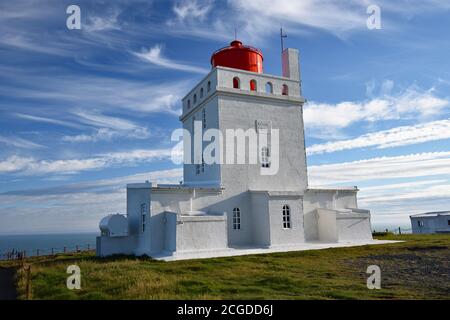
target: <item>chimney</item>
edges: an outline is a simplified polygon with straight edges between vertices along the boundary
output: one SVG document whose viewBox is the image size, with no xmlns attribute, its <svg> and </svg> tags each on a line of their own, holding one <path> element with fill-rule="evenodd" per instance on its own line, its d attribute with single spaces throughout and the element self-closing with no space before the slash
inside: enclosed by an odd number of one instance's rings
<svg viewBox="0 0 450 320">
<path fill-rule="evenodd" d="M 282 53 L 282 73 L 283 77 L 286 77 L 291 79 L 294 80 L 300 81 L 300 77 L 299 56 L 299 51 L 296 49 L 290 48 L 286 48 Z"/>
</svg>

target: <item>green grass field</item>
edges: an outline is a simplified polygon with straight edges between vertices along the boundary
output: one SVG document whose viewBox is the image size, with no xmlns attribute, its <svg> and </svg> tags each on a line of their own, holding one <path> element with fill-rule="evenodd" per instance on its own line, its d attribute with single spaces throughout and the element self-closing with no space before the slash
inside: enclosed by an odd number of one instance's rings
<svg viewBox="0 0 450 320">
<path fill-rule="evenodd" d="M 32 265 L 32 299 L 39 299 L 450 299 L 450 235 L 405 235 L 399 236 L 389 235 L 377 238 L 381 239 L 404 240 L 405 242 L 392 244 L 259 255 L 170 262 L 161 262 L 150 259 L 131 257 L 96 258 L 93 253 L 82 253 L 70 255 L 61 255 L 51 258 L 36 258 L 28 260 Z M 76 263 L 81 269 L 81 290 L 67 290 L 66 285 L 66 267 Z M 368 290 L 366 284 L 366 268 L 373 264 L 380 266 L 382 279 L 380 290 Z M 20 297 L 24 299 L 25 285 L 18 275 L 18 289 Z M 9 264 L 4 262 L 0 266 Z"/>
</svg>

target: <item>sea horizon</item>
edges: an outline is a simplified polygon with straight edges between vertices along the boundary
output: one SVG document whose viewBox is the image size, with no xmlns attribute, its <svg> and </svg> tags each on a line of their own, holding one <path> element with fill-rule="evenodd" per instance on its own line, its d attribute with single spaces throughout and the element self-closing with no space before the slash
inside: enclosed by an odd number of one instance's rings
<svg viewBox="0 0 450 320">
<path fill-rule="evenodd" d="M 58 253 L 75 251 L 78 247 L 79 250 L 95 249 L 96 239 L 100 232 L 80 232 L 60 233 L 21 234 L 4 234 L 0 235 L 0 260 L 5 259 L 7 253 L 12 251 L 19 252 L 25 251 L 27 256 L 46 255 L 54 253 Z"/>
</svg>

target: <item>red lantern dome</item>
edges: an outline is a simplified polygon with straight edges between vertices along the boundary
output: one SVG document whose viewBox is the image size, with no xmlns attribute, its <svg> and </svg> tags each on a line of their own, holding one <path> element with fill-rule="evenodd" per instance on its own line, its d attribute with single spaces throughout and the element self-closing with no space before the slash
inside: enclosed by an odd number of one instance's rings
<svg viewBox="0 0 450 320">
<path fill-rule="evenodd" d="M 213 53 L 211 57 L 211 63 L 212 67 L 220 66 L 244 70 L 259 73 L 263 73 L 263 56 L 262 52 L 258 49 L 250 46 L 243 45 L 241 41 L 235 40 L 230 43 L 230 46 L 225 47 Z"/>
</svg>

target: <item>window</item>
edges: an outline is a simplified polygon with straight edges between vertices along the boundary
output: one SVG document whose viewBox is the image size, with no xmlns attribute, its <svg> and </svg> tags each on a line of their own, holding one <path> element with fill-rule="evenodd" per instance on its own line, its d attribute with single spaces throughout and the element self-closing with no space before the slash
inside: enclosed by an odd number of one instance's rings
<svg viewBox="0 0 450 320">
<path fill-rule="evenodd" d="M 240 230 L 241 228 L 241 220 L 240 209 L 238 208 L 234 208 L 233 211 L 233 229 L 236 230 Z"/>
<path fill-rule="evenodd" d="M 233 88 L 239 89 L 240 87 L 240 81 L 238 77 L 234 77 L 233 80 Z"/>
<path fill-rule="evenodd" d="M 419 221 L 421 220 L 417 221 L 418 222 L 418 226 L 421 227 L 425 226 L 424 225 L 423 221 Z"/>
<path fill-rule="evenodd" d="M 286 229 L 290 229 L 291 227 L 290 211 L 290 207 L 288 205 L 284 205 L 282 210 L 283 222 L 283 228 Z"/>
<path fill-rule="evenodd" d="M 201 88 L 200 93 L 200 98 L 203 98 L 204 92 L 203 88 Z"/>
<path fill-rule="evenodd" d="M 142 204 L 141 205 L 141 218 L 142 228 L 142 232 L 145 232 L 146 220 L 146 204 L 144 203 Z"/>
<path fill-rule="evenodd" d="M 200 173 L 200 164 L 196 164 L 195 166 L 196 170 L 196 175 L 199 175 Z"/>
<path fill-rule="evenodd" d="M 271 82 L 267 82 L 265 86 L 265 89 L 266 93 L 271 94 L 273 93 L 273 86 Z"/>
<path fill-rule="evenodd" d="M 202 156 L 201 171 L 203 174 L 205 171 L 205 162 L 203 156 Z"/>
<path fill-rule="evenodd" d="M 268 147 L 263 147 L 261 150 L 261 166 L 264 168 L 269 168 L 270 166 L 270 152 Z"/>
<path fill-rule="evenodd" d="M 190 98 L 187 102 L 187 108 L 190 109 L 191 105 L 191 103 Z"/>
<path fill-rule="evenodd" d="M 195 94 L 194 93 L 193 100 L 194 106 L 197 102 L 197 95 Z"/>
<path fill-rule="evenodd" d="M 251 81 L 250 79 L 250 90 L 253 91 L 257 91 L 257 84 L 256 80 L 252 79 Z"/>
<path fill-rule="evenodd" d="M 202 124 L 203 128 L 206 128 L 206 111 L 204 107 L 202 110 Z"/>
<path fill-rule="evenodd" d="M 211 81 L 208 81 L 207 86 L 207 92 L 210 92 L 211 88 Z"/>
<path fill-rule="evenodd" d="M 448 224 L 450 227 L 450 220 L 448 220 Z"/>
<path fill-rule="evenodd" d="M 288 86 L 285 84 L 283 84 L 282 89 L 282 95 L 287 95 L 289 94 L 288 90 Z"/>
</svg>

